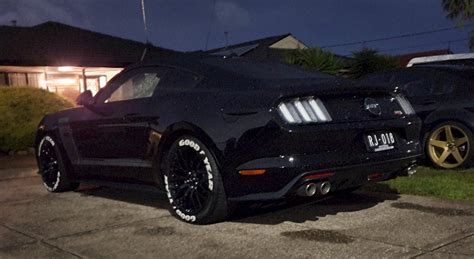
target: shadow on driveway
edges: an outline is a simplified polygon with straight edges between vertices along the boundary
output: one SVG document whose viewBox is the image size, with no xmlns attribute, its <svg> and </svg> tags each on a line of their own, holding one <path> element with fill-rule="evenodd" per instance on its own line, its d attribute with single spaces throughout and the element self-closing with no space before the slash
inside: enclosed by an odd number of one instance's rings
<svg viewBox="0 0 474 259">
<path fill-rule="evenodd" d="M 296 223 L 303 223 L 309 221 L 317 221 L 319 218 L 343 212 L 352 212 L 364 210 L 375 206 L 378 204 L 387 200 L 398 200 L 399 194 L 383 194 L 379 195 L 374 193 L 355 192 L 350 194 L 338 195 L 329 195 L 323 198 L 315 199 L 293 197 L 278 203 L 264 203 L 255 207 L 255 205 L 245 208 L 245 206 L 236 211 L 234 218 L 238 221 L 247 223 L 273 225 L 288 221 Z"/>
<path fill-rule="evenodd" d="M 349 194 L 337 195 L 316 199 L 295 197 L 291 197 L 285 200 L 270 202 L 247 202 L 238 204 L 229 220 L 244 223 L 274 225 L 287 221 L 298 223 L 302 223 L 308 221 L 317 221 L 320 217 L 324 217 L 328 215 L 334 215 L 341 212 L 353 212 L 367 209 L 387 200 L 397 200 L 399 195 L 395 193 L 385 193 L 381 194 L 361 192 L 355 192 Z M 169 205 L 165 194 L 155 191 L 144 191 L 84 185 L 78 190 L 82 195 L 93 196 L 146 206 L 153 207 L 160 209 L 168 209 Z"/>
</svg>

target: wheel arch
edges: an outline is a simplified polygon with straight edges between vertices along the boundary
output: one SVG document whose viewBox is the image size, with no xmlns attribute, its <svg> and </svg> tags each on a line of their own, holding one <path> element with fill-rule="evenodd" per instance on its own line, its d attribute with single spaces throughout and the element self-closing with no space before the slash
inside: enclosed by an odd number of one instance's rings
<svg viewBox="0 0 474 259">
<path fill-rule="evenodd" d="M 165 129 L 161 136 L 157 145 L 156 144 L 152 153 L 152 160 L 153 174 L 155 181 L 159 187 L 164 188 L 164 184 L 162 178 L 163 173 L 162 170 L 162 162 L 167 151 L 171 146 L 175 140 L 181 136 L 186 135 L 190 135 L 196 137 L 205 144 L 207 148 L 211 151 L 216 158 L 218 167 L 221 168 L 219 161 L 222 161 L 222 157 L 223 155 L 217 147 L 217 146 L 210 136 L 203 130 L 197 126 L 193 124 L 186 122 L 180 122 L 171 125 Z"/>
<path fill-rule="evenodd" d="M 463 109 L 461 110 L 453 109 L 448 110 L 444 110 L 438 111 L 432 113 L 426 117 L 423 123 L 424 133 L 431 131 L 435 127 L 440 124 L 447 121 L 453 121 L 464 125 L 473 131 L 474 127 L 474 115 L 473 113 Z"/>
</svg>

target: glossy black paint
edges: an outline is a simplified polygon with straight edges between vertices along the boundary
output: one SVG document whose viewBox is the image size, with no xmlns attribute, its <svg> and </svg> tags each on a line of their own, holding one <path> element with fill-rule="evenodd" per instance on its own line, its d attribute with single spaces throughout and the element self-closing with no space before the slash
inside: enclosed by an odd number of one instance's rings
<svg viewBox="0 0 474 259">
<path fill-rule="evenodd" d="M 293 193 L 294 189 L 304 182 L 302 176 L 318 172 L 331 172 L 335 174 L 328 178 L 335 190 L 366 184 L 368 174 L 383 173 L 381 180 L 395 177 L 412 165 L 421 152 L 419 142 L 420 121 L 416 116 L 393 113 L 401 109 L 394 99 L 393 92 L 384 88 L 368 87 L 321 74 L 311 74 L 281 65 L 237 59 L 189 60 L 171 60 L 135 65 L 123 71 L 95 96 L 93 104 L 62 111 L 45 117 L 40 124 L 37 136 L 37 142 L 46 134 L 54 134 L 72 169 L 72 177 L 78 181 L 115 182 L 163 186 L 160 167 L 164 153 L 176 137 L 185 134 L 194 135 L 207 145 L 217 158 L 227 196 L 231 200 L 253 200 L 282 198 Z M 173 87 L 158 87 L 152 97 L 104 104 L 105 99 L 118 86 L 138 71 L 153 71 L 164 69 L 175 74 L 186 73 L 194 75 L 194 80 L 180 83 L 181 75 L 175 78 Z M 317 95 L 325 104 L 334 121 L 326 123 L 303 125 L 289 125 L 280 117 L 275 108 L 282 99 Z M 376 153 L 367 152 L 362 135 L 379 131 L 392 131 L 398 137 L 398 147 L 392 150 Z M 367 96 L 373 98 L 381 104 L 383 113 L 375 117 L 364 110 L 364 100 Z M 267 169 L 267 174 L 255 176 L 243 176 L 237 172 L 244 169 Z M 241 67 L 250 68 L 252 73 L 243 74 L 237 73 Z M 253 71 L 257 67 L 268 69 L 262 73 Z"/>
<path fill-rule="evenodd" d="M 430 131 L 440 123 L 448 121 L 455 121 L 464 125 L 474 132 L 474 67 L 454 65 L 421 65 L 414 67 L 371 74 L 361 79 L 362 84 L 371 84 L 384 85 L 388 88 L 398 87 L 406 91 L 407 97 L 413 106 L 417 114 L 422 120 L 423 124 L 422 128 L 421 139 L 422 143 L 426 143 L 426 139 Z"/>
</svg>

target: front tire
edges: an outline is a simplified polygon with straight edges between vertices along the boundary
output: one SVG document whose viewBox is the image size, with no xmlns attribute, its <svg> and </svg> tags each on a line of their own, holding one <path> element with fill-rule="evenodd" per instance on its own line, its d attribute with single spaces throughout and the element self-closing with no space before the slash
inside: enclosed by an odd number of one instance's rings
<svg viewBox="0 0 474 259">
<path fill-rule="evenodd" d="M 438 125 L 429 133 L 426 143 L 426 151 L 429 159 L 435 167 L 443 169 L 452 169 L 468 167 L 472 165 L 473 159 L 474 138 L 472 133 L 465 125 L 451 121 L 449 122 L 445 122 Z"/>
<path fill-rule="evenodd" d="M 79 183 L 70 181 L 66 167 L 64 161 L 57 143 L 52 136 L 46 134 L 41 140 L 37 148 L 37 154 L 39 170 L 44 185 L 49 192 L 60 192 L 73 191 L 79 187 Z"/>
<path fill-rule="evenodd" d="M 228 210 L 227 201 L 222 181 L 216 159 L 213 153 L 206 147 L 204 143 L 195 137 L 191 136 L 181 136 L 175 140 L 169 149 L 165 161 L 163 173 L 165 188 L 170 205 L 172 214 L 183 221 L 196 224 L 206 224 L 218 222 L 224 220 L 228 214 Z"/>
</svg>

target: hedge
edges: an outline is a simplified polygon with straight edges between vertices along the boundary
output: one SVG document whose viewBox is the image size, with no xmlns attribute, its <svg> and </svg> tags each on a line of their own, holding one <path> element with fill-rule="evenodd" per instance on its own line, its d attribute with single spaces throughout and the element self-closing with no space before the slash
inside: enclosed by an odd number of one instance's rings
<svg viewBox="0 0 474 259">
<path fill-rule="evenodd" d="M 33 147 L 36 129 L 41 119 L 47 114 L 75 106 L 72 102 L 58 95 L 41 89 L 28 87 L 6 87 L 0 86 L 0 151 L 6 152 L 11 151 L 25 150 L 29 147 Z"/>
</svg>

